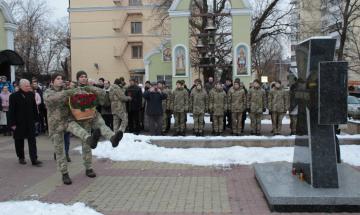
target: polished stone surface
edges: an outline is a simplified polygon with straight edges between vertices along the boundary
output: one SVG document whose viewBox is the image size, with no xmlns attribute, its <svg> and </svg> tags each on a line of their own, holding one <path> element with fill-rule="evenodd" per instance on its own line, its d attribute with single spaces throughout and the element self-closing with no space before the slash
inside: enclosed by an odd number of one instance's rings
<svg viewBox="0 0 360 215">
<path fill-rule="evenodd" d="M 317 122 L 321 125 L 326 125 L 347 124 L 347 94 L 348 96 L 347 87 L 348 82 L 347 77 L 348 62 L 320 62 L 319 75 L 319 122 Z"/>
<path fill-rule="evenodd" d="M 296 52 L 297 56 L 298 73 L 298 80 L 295 94 L 297 101 L 299 113 L 298 112 L 297 133 L 303 137 L 295 140 L 294 162 L 293 166 L 300 172 L 304 172 L 305 180 L 315 188 L 334 188 L 338 187 L 337 170 L 336 165 L 337 159 L 336 154 L 334 125 L 347 120 L 342 118 L 344 114 L 343 101 L 346 100 L 346 88 L 347 72 L 347 68 L 343 62 L 333 62 L 335 54 L 336 40 L 327 38 L 310 39 L 298 45 Z M 342 103 L 338 105 L 331 102 L 331 93 L 337 92 L 338 99 Z M 341 78 L 334 81 L 334 77 Z M 329 120 L 324 119 L 327 116 Z M 328 113 L 332 113 L 330 117 Z M 303 139 L 304 135 L 307 139 Z"/>
<path fill-rule="evenodd" d="M 298 177 L 291 174 L 292 164 L 284 162 L 276 162 L 278 163 L 256 164 L 254 165 L 255 173 L 257 179 L 265 195 L 271 209 L 277 211 L 289 211 L 293 212 L 314 211 L 332 212 L 337 211 L 360 212 L 360 172 L 346 164 L 339 164 L 337 167 L 339 174 L 339 188 L 335 189 L 329 189 L 321 188 L 315 189 L 307 183 L 299 180 Z"/>
</svg>

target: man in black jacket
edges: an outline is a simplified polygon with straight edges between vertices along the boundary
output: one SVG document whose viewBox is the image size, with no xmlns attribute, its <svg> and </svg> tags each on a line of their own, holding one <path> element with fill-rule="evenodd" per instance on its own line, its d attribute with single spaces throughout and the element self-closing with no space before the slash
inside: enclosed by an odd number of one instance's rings
<svg viewBox="0 0 360 215">
<path fill-rule="evenodd" d="M 146 99 L 147 105 L 146 114 L 148 115 L 149 119 L 149 124 L 151 135 L 158 136 L 162 134 L 162 121 L 163 113 L 162 100 L 166 100 L 167 96 L 166 94 L 162 93 L 161 89 L 162 87 L 162 83 L 158 81 L 158 84 L 154 83 L 152 85 L 148 91 L 144 92 L 144 98 Z"/>
<path fill-rule="evenodd" d="M 128 121 L 129 131 L 130 133 L 139 134 L 140 130 L 140 120 L 139 122 L 141 107 L 142 109 L 142 92 L 141 88 L 137 86 L 134 79 L 130 79 L 129 83 L 130 85 L 125 92 L 126 96 L 130 96 L 131 98 L 127 105 L 129 122 Z"/>
<path fill-rule="evenodd" d="M 30 82 L 25 79 L 21 79 L 19 83 L 20 90 L 14 93 L 10 96 L 9 103 L 9 125 L 14 132 L 15 147 L 17 156 L 19 160 L 19 163 L 23 165 L 26 164 L 24 152 L 24 139 L 27 139 L 28 141 L 29 152 L 32 165 L 37 166 L 41 166 L 42 162 L 38 161 L 37 152 L 35 133 L 35 123 L 39 118 L 36 105 L 34 93 L 31 90 Z"/>
</svg>

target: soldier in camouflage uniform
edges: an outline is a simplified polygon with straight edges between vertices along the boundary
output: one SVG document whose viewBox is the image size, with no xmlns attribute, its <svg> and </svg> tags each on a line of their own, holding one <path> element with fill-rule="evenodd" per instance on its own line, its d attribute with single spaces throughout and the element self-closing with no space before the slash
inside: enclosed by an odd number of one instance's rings
<svg viewBox="0 0 360 215">
<path fill-rule="evenodd" d="M 275 87 L 270 92 L 268 98 L 268 104 L 269 112 L 271 112 L 272 123 L 273 131 L 274 135 L 280 135 L 282 126 L 282 121 L 288 109 L 288 96 L 286 91 L 282 89 L 280 81 L 276 81 L 278 82 L 275 82 Z"/>
<path fill-rule="evenodd" d="M 66 103 L 69 101 L 67 99 L 70 95 L 69 91 L 63 90 L 63 82 L 62 75 L 58 73 L 52 74 L 52 80 L 53 86 L 45 91 L 44 96 L 44 101 L 48 111 L 48 123 L 49 135 L 53 143 L 55 150 L 55 154 L 57 158 L 57 164 L 58 168 L 62 175 L 62 179 L 64 184 L 68 185 L 72 183 L 68 173 L 67 162 L 66 157 L 64 153 L 64 132 L 70 132 L 79 138 L 89 146 L 89 145 L 93 144 L 99 140 L 100 134 L 99 130 L 94 131 L 93 136 L 92 136 L 77 123 L 74 120 L 70 113 L 69 108 Z"/>
<path fill-rule="evenodd" d="M 254 80 L 253 84 L 253 88 L 249 91 L 247 99 L 247 106 L 250 114 L 251 124 L 251 133 L 252 135 L 257 134 L 255 135 L 260 135 L 261 129 L 261 122 L 263 114 L 266 110 L 266 94 L 264 90 L 260 88 L 260 81 L 258 80 Z"/>
<path fill-rule="evenodd" d="M 244 89 L 240 87 L 240 81 L 235 80 L 233 87 L 228 91 L 228 96 L 227 94 L 228 100 L 228 108 L 231 113 L 232 117 L 232 131 L 233 135 L 241 135 L 242 127 L 242 115 L 243 113 L 246 109 L 246 96 L 245 91 Z"/>
<path fill-rule="evenodd" d="M 194 134 L 197 136 L 203 136 L 204 122 L 204 117 L 205 113 L 208 109 L 208 96 L 206 92 L 203 88 L 201 82 L 198 82 L 191 92 L 190 97 L 190 110 L 193 114 L 194 124 Z"/>
<path fill-rule="evenodd" d="M 162 81 L 160 87 L 158 86 L 162 93 L 166 95 L 166 99 L 162 100 L 163 115 L 162 124 L 162 132 L 163 134 L 167 133 L 170 127 L 170 121 L 167 119 L 171 118 L 171 112 L 170 108 L 171 98 L 171 90 L 166 86 L 166 82 L 164 81 Z"/>
<path fill-rule="evenodd" d="M 186 120 L 185 120 L 189 105 L 189 96 L 187 91 L 183 86 L 181 81 L 177 81 L 176 84 L 176 88 L 173 92 L 171 96 L 170 105 L 170 109 L 173 113 L 174 114 L 175 122 L 174 129 L 175 127 L 175 132 L 174 136 L 183 135 L 185 135 L 185 126 Z"/>
<path fill-rule="evenodd" d="M 109 95 L 111 103 L 111 108 L 113 116 L 113 125 L 114 131 L 118 131 L 119 130 L 123 132 L 124 133 L 127 127 L 128 123 L 128 116 L 126 108 L 126 102 L 130 101 L 131 97 L 125 95 L 125 90 L 121 84 L 121 83 L 120 79 L 116 79 L 113 86 L 112 84 L 109 91 Z"/>
<path fill-rule="evenodd" d="M 90 133 L 92 129 L 100 129 L 101 135 L 107 139 L 111 142 L 113 147 L 117 147 L 123 135 L 123 132 L 119 130 L 114 133 L 109 127 L 107 127 L 103 119 L 100 114 L 96 111 L 93 119 L 85 120 L 81 121 L 77 121 L 79 124 L 81 126 Z M 101 106 L 105 99 L 105 91 L 99 88 L 87 85 L 88 82 L 87 73 L 83 71 L 79 71 L 76 75 L 78 83 L 78 86 L 72 90 L 73 94 L 92 93 L 96 95 Z M 90 146 L 82 141 L 82 150 L 84 162 L 84 165 L 86 169 L 86 175 L 91 178 L 96 177 L 96 175 L 92 167 L 92 155 L 91 148 L 96 149 L 97 143 Z"/>
<path fill-rule="evenodd" d="M 215 135 L 219 136 L 222 135 L 224 122 L 223 121 L 224 113 L 227 109 L 227 98 L 226 94 L 221 85 L 222 84 L 218 82 L 215 86 L 215 90 L 214 88 L 210 93 L 209 98 L 209 110 L 213 117 L 213 127 L 215 134 Z"/>
</svg>

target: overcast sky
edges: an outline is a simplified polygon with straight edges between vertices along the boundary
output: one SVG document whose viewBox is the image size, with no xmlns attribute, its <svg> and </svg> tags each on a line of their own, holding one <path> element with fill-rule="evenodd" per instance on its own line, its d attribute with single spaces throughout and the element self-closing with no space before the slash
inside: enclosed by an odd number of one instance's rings
<svg viewBox="0 0 360 215">
<path fill-rule="evenodd" d="M 56 20 L 66 16 L 68 16 L 68 14 L 67 10 L 69 1 L 67 0 L 46 0 L 49 6 L 52 10 L 52 14 L 55 16 L 52 16 L 52 19 Z"/>
</svg>

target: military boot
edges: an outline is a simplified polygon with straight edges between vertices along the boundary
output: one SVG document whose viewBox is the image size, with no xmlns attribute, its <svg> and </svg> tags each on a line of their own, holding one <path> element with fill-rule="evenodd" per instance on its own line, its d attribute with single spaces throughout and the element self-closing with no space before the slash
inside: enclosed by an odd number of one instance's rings
<svg viewBox="0 0 360 215">
<path fill-rule="evenodd" d="M 70 178 L 68 173 L 66 173 L 62 175 L 62 179 L 64 184 L 67 185 L 71 185 L 72 184 L 72 180 Z"/>
<path fill-rule="evenodd" d="M 96 177 L 96 173 L 92 170 L 94 169 L 89 169 L 87 170 L 86 171 L 86 176 L 90 178 L 95 178 Z"/>
<path fill-rule="evenodd" d="M 19 159 L 19 163 L 22 165 L 24 165 L 28 163 L 24 160 L 26 159 Z"/>
<path fill-rule="evenodd" d="M 118 146 L 120 141 L 121 141 L 121 140 L 123 136 L 123 132 L 121 130 L 117 131 L 110 139 L 110 143 L 111 141 L 112 145 L 114 148 Z"/>
<path fill-rule="evenodd" d="M 100 129 L 95 129 L 92 134 L 91 136 L 86 139 L 86 144 L 90 145 L 91 149 L 95 149 L 96 148 L 101 135 Z"/>
<path fill-rule="evenodd" d="M 67 162 L 71 162 L 71 159 L 68 153 L 66 153 L 66 156 Z"/>
</svg>

